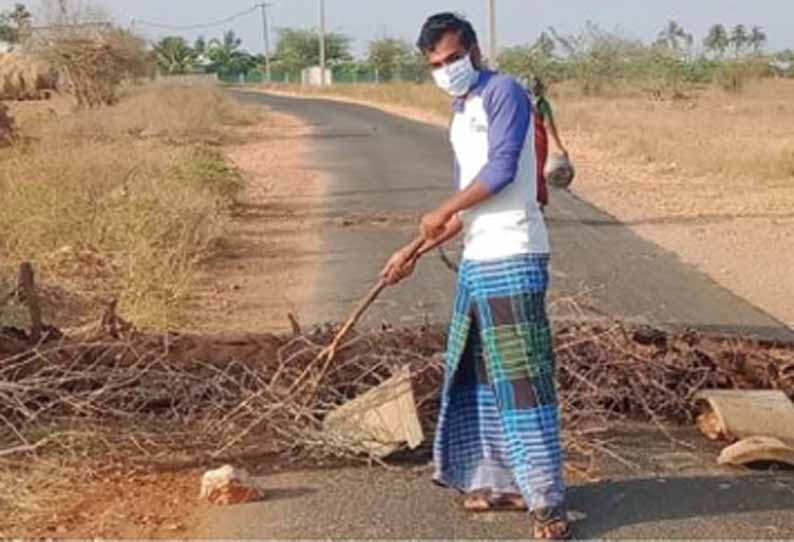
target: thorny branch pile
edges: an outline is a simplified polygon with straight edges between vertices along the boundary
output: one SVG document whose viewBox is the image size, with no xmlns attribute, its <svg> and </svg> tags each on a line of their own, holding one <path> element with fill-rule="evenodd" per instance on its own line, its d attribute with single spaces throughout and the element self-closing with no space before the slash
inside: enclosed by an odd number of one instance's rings
<svg viewBox="0 0 794 542">
<path fill-rule="evenodd" d="M 74 451 L 132 455 L 143 460 L 217 458 L 249 453 L 275 452 L 291 458 L 349 458 L 350 452 L 323 437 L 321 419 L 329 410 L 385 381 L 399 366 L 411 365 L 422 422 L 430 432 L 437 413 L 438 393 L 443 374 L 444 333 L 441 329 L 391 329 L 354 335 L 340 349 L 328 371 L 322 371 L 316 356 L 333 338 L 334 327 L 329 325 L 288 337 L 266 335 L 231 338 L 212 338 L 173 334 L 146 336 L 118 317 L 112 304 L 96 330 L 65 338 L 48 326 L 37 343 L 22 329 L 0 329 L 0 457 L 61 447 Z M 610 322 L 596 324 L 566 323 L 557 324 L 556 347 L 566 447 L 570 455 L 591 458 L 610 451 L 607 430 L 615 421 L 631 419 L 658 422 L 691 422 L 695 414 L 692 400 L 696 391 L 708 388 L 781 389 L 794 398 L 794 348 L 741 338 L 707 337 L 693 332 L 673 334 Z"/>
</svg>

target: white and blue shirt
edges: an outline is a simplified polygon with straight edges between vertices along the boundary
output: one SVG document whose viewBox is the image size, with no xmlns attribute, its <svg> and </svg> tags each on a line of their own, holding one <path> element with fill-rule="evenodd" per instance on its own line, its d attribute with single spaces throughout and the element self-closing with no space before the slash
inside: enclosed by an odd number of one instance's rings
<svg viewBox="0 0 794 542">
<path fill-rule="evenodd" d="M 458 189 L 462 190 L 476 180 L 485 184 L 492 193 L 492 197 L 460 214 L 464 227 L 465 248 L 463 258 L 471 260 L 490 260 L 525 254 L 548 254 L 550 250 L 547 230 L 537 199 L 537 168 L 532 125 L 532 108 L 527 91 L 512 77 L 489 71 L 482 71 L 477 82 L 465 97 L 457 99 L 454 104 L 455 113 L 450 127 L 450 138 L 455 156 L 455 179 Z"/>
</svg>

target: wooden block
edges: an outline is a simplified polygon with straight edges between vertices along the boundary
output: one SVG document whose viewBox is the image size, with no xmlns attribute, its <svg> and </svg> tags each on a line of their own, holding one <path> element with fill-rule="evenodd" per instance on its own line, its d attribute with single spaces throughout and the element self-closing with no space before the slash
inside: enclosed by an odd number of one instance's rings
<svg viewBox="0 0 794 542">
<path fill-rule="evenodd" d="M 718 459 L 719 465 L 745 465 L 760 462 L 775 462 L 788 464 L 794 467 L 794 448 L 778 439 L 770 437 L 749 437 L 723 449 Z"/>
<path fill-rule="evenodd" d="M 781 390 L 704 390 L 695 395 L 696 400 L 706 402 L 713 412 L 713 416 L 707 416 L 699 420 L 699 426 L 704 433 L 711 438 L 715 434 L 728 440 L 742 439 L 757 436 L 775 437 L 784 441 L 794 441 L 794 405 Z"/>
</svg>

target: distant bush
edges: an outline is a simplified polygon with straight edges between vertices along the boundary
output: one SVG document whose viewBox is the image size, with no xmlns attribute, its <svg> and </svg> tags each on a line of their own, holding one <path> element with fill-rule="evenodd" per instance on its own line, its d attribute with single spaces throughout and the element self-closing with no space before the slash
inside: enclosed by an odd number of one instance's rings
<svg viewBox="0 0 794 542">
<path fill-rule="evenodd" d="M 575 34 L 563 35 L 551 28 L 533 44 L 505 49 L 499 56 L 499 68 L 526 80 L 537 75 L 550 82 L 574 81 L 584 95 L 598 95 L 627 87 L 640 90 L 657 99 L 686 97 L 696 85 L 716 83 L 729 92 L 740 92 L 748 80 L 774 74 L 774 70 L 761 52 L 763 34 L 756 28 L 757 36 L 751 47 L 749 41 L 740 45 L 730 46 L 737 38 L 727 35 L 725 45 L 712 43 L 716 38 L 706 40 L 710 54 L 695 52 L 694 38 L 672 20 L 662 31 L 655 43 L 647 44 L 626 36 L 621 31 L 607 31 L 593 23 L 588 23 L 583 30 Z M 725 58 L 729 45 L 734 54 L 729 58 Z"/>
</svg>

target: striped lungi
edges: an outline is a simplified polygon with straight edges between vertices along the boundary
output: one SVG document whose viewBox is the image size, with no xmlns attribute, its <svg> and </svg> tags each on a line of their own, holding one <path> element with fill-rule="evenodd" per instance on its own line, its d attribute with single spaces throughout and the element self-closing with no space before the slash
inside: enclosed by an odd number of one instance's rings
<svg viewBox="0 0 794 542">
<path fill-rule="evenodd" d="M 522 494 L 531 510 L 564 505 L 565 490 L 562 475 L 562 461 L 552 336 L 546 313 L 546 292 L 549 280 L 547 255 L 523 255 L 491 261 L 463 261 L 458 274 L 458 290 L 447 345 L 445 379 L 434 450 L 435 482 L 468 493 L 487 489 L 497 494 Z"/>
</svg>

